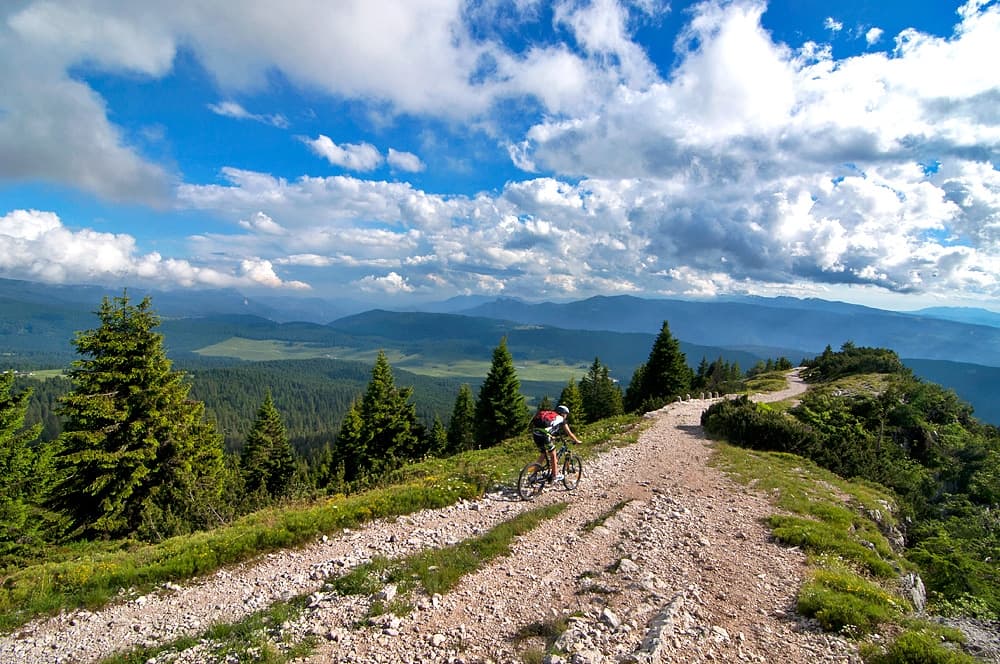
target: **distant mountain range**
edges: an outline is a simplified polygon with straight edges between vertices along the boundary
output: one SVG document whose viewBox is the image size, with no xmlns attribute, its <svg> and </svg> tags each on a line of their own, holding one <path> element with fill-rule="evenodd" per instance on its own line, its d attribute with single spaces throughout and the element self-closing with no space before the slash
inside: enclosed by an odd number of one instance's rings
<svg viewBox="0 0 1000 664">
<path fill-rule="evenodd" d="M 848 341 L 860 346 L 893 348 L 901 357 L 944 360 L 1000 367 L 1000 327 L 966 323 L 929 316 L 886 311 L 855 305 L 811 299 L 777 298 L 749 298 L 742 300 L 699 301 L 642 299 L 630 296 L 592 297 L 574 302 L 533 304 L 515 300 L 501 299 L 462 311 L 470 315 L 485 316 L 526 323 L 553 325 L 573 329 L 595 329 L 624 332 L 657 332 L 663 321 L 668 321 L 672 334 L 679 339 L 710 346 L 744 349 L 792 349 L 800 355 L 815 356 L 828 345 L 835 350 Z"/>
<path fill-rule="evenodd" d="M 587 364 L 597 355 L 625 383 L 636 365 L 645 360 L 652 342 L 665 320 L 691 363 L 721 357 L 746 369 L 762 359 L 786 357 L 794 363 L 850 341 L 857 345 L 891 348 L 920 376 L 955 390 L 985 421 L 1000 422 L 1000 314 L 978 309 L 939 308 L 903 313 L 817 299 L 775 298 L 736 298 L 707 301 L 646 299 L 629 296 L 597 297 L 566 303 L 532 303 L 506 298 L 462 297 L 422 306 L 420 311 L 369 310 L 364 304 L 347 298 L 338 300 L 250 297 L 234 291 L 149 292 L 129 289 L 134 300 L 150 294 L 171 353 L 186 354 L 235 338 L 365 349 L 392 348 L 408 354 L 450 362 L 461 356 L 481 358 L 505 335 L 514 357 L 543 361 L 548 359 Z M 54 286 L 0 278 L 0 361 L 18 367 L 46 360 L 63 365 L 73 356 L 71 341 L 76 331 L 96 327 L 96 312 L 103 297 L 122 295 L 122 291 L 86 286 Z"/>
<path fill-rule="evenodd" d="M 926 317 L 937 318 L 978 325 L 983 325 L 995 327 L 1000 327 L 1000 313 L 976 308 L 954 307 L 934 307 L 913 311 L 915 315 Z"/>
</svg>

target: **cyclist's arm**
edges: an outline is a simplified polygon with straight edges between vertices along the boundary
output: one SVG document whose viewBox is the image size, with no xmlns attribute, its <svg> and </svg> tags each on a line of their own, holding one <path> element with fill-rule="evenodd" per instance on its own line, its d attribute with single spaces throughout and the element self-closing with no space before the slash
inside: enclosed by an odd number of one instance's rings
<svg viewBox="0 0 1000 664">
<path fill-rule="evenodd" d="M 571 430 L 568 423 L 563 423 L 563 430 L 575 443 L 579 444 L 581 442 Z"/>
</svg>

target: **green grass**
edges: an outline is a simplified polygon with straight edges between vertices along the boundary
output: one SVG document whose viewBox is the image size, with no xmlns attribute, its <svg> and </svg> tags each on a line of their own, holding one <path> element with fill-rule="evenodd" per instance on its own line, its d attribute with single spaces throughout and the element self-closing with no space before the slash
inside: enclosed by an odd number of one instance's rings
<svg viewBox="0 0 1000 664">
<path fill-rule="evenodd" d="M 908 629 L 887 644 L 868 643 L 861 646 L 861 654 L 867 664 L 976 664 L 978 660 L 958 650 L 955 645 L 961 642 L 961 635 L 950 634 L 939 629 L 932 625 L 925 625 Z"/>
<path fill-rule="evenodd" d="M 267 552 L 304 545 L 324 534 L 333 534 L 378 518 L 392 517 L 427 508 L 443 507 L 463 499 L 475 499 L 496 485 L 513 485 L 520 467 L 538 454 L 526 434 L 493 448 L 468 452 L 445 459 L 431 459 L 402 468 L 384 477 L 384 485 L 347 496 L 339 495 L 308 503 L 285 505 L 256 512 L 220 528 L 150 544 L 131 541 L 80 543 L 48 550 L 46 560 L 19 569 L 5 570 L 0 587 L 0 631 L 9 631 L 36 617 L 79 608 L 95 609 L 120 599 L 123 587 L 131 596 L 148 593 L 166 582 L 177 582 L 212 573 L 222 567 L 250 559 Z M 625 416 L 578 428 L 577 434 L 588 443 L 573 448 L 585 457 L 613 446 L 626 445 L 635 441 L 643 424 L 640 418 Z"/>
<path fill-rule="evenodd" d="M 466 575 L 479 569 L 493 559 L 509 554 L 511 544 L 515 538 L 531 531 L 542 522 L 561 513 L 566 507 L 566 503 L 558 503 L 518 514 L 515 518 L 497 525 L 485 534 L 447 547 L 423 550 L 401 559 L 390 560 L 383 557 L 376 558 L 344 575 L 331 579 L 330 583 L 337 592 L 343 595 L 372 595 L 387 583 L 396 584 L 399 592 L 405 594 L 418 590 L 430 595 L 447 593 Z"/>
<path fill-rule="evenodd" d="M 154 657 L 181 652 L 202 644 L 206 647 L 214 661 L 271 664 L 282 664 L 309 656 L 315 649 L 317 642 L 316 637 L 307 637 L 299 642 L 289 642 L 281 635 L 281 626 L 285 623 L 297 619 L 304 611 L 307 597 L 301 596 L 286 602 L 278 602 L 237 622 L 213 625 L 197 636 L 181 637 L 169 643 L 154 647 L 140 647 L 102 659 L 100 664 L 144 664 Z"/>
<path fill-rule="evenodd" d="M 371 351 L 365 356 L 358 350 L 346 347 L 325 346 L 303 342 L 287 342 L 275 340 L 257 340 L 233 337 L 224 341 L 198 349 L 197 354 L 210 357 L 231 357 L 251 361 L 325 358 L 351 360 L 374 360 L 378 351 Z"/>
<path fill-rule="evenodd" d="M 606 522 L 610 518 L 626 507 L 630 501 L 626 500 L 617 503 L 605 512 L 584 524 L 582 528 L 583 532 L 591 532 Z"/>
<path fill-rule="evenodd" d="M 29 376 L 34 379 L 43 381 L 54 378 L 66 376 L 63 369 L 37 369 L 30 371 Z"/>
<path fill-rule="evenodd" d="M 784 372 L 771 372 L 758 375 L 746 381 L 745 388 L 748 393 L 764 393 L 775 392 L 788 388 L 788 382 L 785 376 Z"/>
<path fill-rule="evenodd" d="M 275 340 L 257 340 L 235 337 L 204 347 L 196 351 L 200 355 L 212 357 L 230 357 L 250 361 L 261 361 L 303 359 L 334 359 L 373 363 L 378 353 L 378 349 L 361 349 L 343 346 L 328 346 L 303 342 L 286 342 Z M 405 354 L 397 350 L 385 349 L 386 359 L 396 368 L 420 375 L 441 378 L 465 378 L 478 381 L 490 371 L 491 360 L 457 359 L 453 361 L 444 361 L 417 354 Z M 565 382 L 571 378 L 583 376 L 590 367 L 585 364 L 569 364 L 556 360 L 518 362 L 516 368 L 521 381 L 534 381 Z"/>
<path fill-rule="evenodd" d="M 814 570 L 812 577 L 800 590 L 797 602 L 797 610 L 802 614 L 816 619 L 825 630 L 860 635 L 873 633 L 882 624 L 898 622 L 909 608 L 901 598 L 851 570 L 833 566 Z"/>
</svg>

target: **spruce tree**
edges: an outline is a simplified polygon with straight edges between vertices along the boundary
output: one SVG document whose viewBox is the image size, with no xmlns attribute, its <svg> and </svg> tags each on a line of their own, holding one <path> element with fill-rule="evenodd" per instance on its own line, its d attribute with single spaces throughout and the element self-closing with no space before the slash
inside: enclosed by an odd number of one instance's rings
<svg viewBox="0 0 1000 664">
<path fill-rule="evenodd" d="M 157 538 L 206 526 L 221 487 L 222 458 L 221 437 L 204 419 L 204 404 L 187 399 L 189 388 L 180 372 L 173 371 L 164 350 L 162 336 L 153 330 L 160 323 L 147 296 L 138 306 L 131 303 L 126 293 L 112 300 L 105 297 L 97 314 L 102 324 L 98 328 L 78 333 L 73 343 L 83 359 L 75 360 L 69 374 L 74 387 L 61 401 L 61 413 L 67 421 L 52 460 L 55 477 L 49 498 L 51 506 L 69 518 L 74 536 L 119 537 L 136 534 Z"/>
<path fill-rule="evenodd" d="M 41 429 L 40 425 L 26 428 L 24 424 L 28 401 L 31 395 L 30 389 L 16 395 L 12 393 L 14 372 L 0 373 L 0 552 L 9 549 L 26 534 L 30 504 L 33 455 L 31 445 L 37 438 Z"/>
<path fill-rule="evenodd" d="M 440 457 L 446 455 L 448 447 L 447 431 L 438 415 L 435 415 L 432 427 L 429 434 L 428 447 L 427 451 L 430 456 Z"/>
<path fill-rule="evenodd" d="M 274 404 L 269 389 L 259 409 L 241 454 L 241 470 L 245 480 L 246 492 L 251 493 L 263 490 L 270 498 L 279 498 L 287 495 L 296 465 L 294 454 L 288 440 L 286 429 L 279 413 Z"/>
<path fill-rule="evenodd" d="M 585 409 L 583 403 L 580 391 L 575 380 L 571 378 L 562 391 L 559 398 L 559 405 L 564 405 L 569 409 L 570 413 L 568 420 L 569 424 L 578 424 L 586 421 Z"/>
<path fill-rule="evenodd" d="M 346 478 L 351 481 L 372 473 L 377 473 L 397 467 L 406 459 L 418 458 L 426 452 L 428 446 L 423 438 L 423 429 L 417 421 L 415 405 L 411 402 L 412 388 L 396 388 L 391 368 L 383 351 L 379 351 L 370 380 L 360 401 L 355 403 L 345 418 L 336 446 L 336 452 L 345 465 Z"/>
<path fill-rule="evenodd" d="M 397 467 L 404 459 L 418 457 L 423 451 L 418 431 L 415 405 L 411 402 L 412 388 L 396 388 L 392 371 L 384 352 L 380 351 L 372 372 L 372 376 L 361 402 L 363 425 L 366 434 L 368 464 L 376 471 Z"/>
<path fill-rule="evenodd" d="M 333 448 L 333 460 L 330 466 L 335 469 L 342 467 L 343 471 L 342 479 L 351 481 L 360 477 L 369 468 L 367 445 L 364 428 L 360 401 L 355 401 L 351 405 L 344 417 Z M 339 470 L 334 472 L 339 475 Z"/>
<path fill-rule="evenodd" d="M 475 448 L 475 402 L 471 388 L 468 384 L 462 384 L 457 395 L 452 413 L 447 429 L 447 454 L 454 454 Z"/>
<path fill-rule="evenodd" d="M 585 417 L 582 421 L 592 422 L 624 413 L 622 393 L 617 384 L 611 379 L 608 367 L 600 362 L 600 358 L 596 357 L 588 372 L 581 380 L 579 386 Z"/>
<path fill-rule="evenodd" d="M 522 432 L 527 424 L 529 416 L 525 399 L 521 392 L 512 357 L 507 347 L 507 341 L 505 336 L 494 350 L 491 367 L 481 387 L 475 408 L 476 418 L 476 438 L 479 445 L 487 447 L 496 445 L 506 438 L 516 435 Z"/>
<path fill-rule="evenodd" d="M 690 389 L 693 378 L 693 373 L 686 363 L 686 359 L 680 348 L 680 344 L 670 333 L 668 322 L 664 320 L 660 332 L 655 340 L 646 363 L 635 372 L 640 382 L 634 386 L 630 385 L 630 392 L 627 400 L 632 410 L 647 410 L 661 406 L 673 397 L 687 393 Z"/>
<path fill-rule="evenodd" d="M 536 411 L 550 410 L 554 410 L 558 404 L 553 404 L 551 398 L 547 395 L 543 395 L 538 404 Z"/>
</svg>

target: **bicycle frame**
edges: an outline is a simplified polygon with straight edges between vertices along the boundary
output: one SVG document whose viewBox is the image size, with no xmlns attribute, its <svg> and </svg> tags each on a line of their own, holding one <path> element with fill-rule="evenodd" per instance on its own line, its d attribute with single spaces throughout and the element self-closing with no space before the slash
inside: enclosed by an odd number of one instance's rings
<svg viewBox="0 0 1000 664">
<path fill-rule="evenodd" d="M 562 470 L 562 484 L 568 491 L 577 487 L 582 476 L 582 462 L 579 456 L 570 451 L 567 443 L 563 441 L 562 445 L 556 450 L 556 470 L 550 468 L 548 453 L 542 455 L 544 462 L 531 462 L 522 469 L 518 478 L 518 492 L 522 499 L 529 500 L 540 493 L 547 483 L 550 476 Z"/>
</svg>

